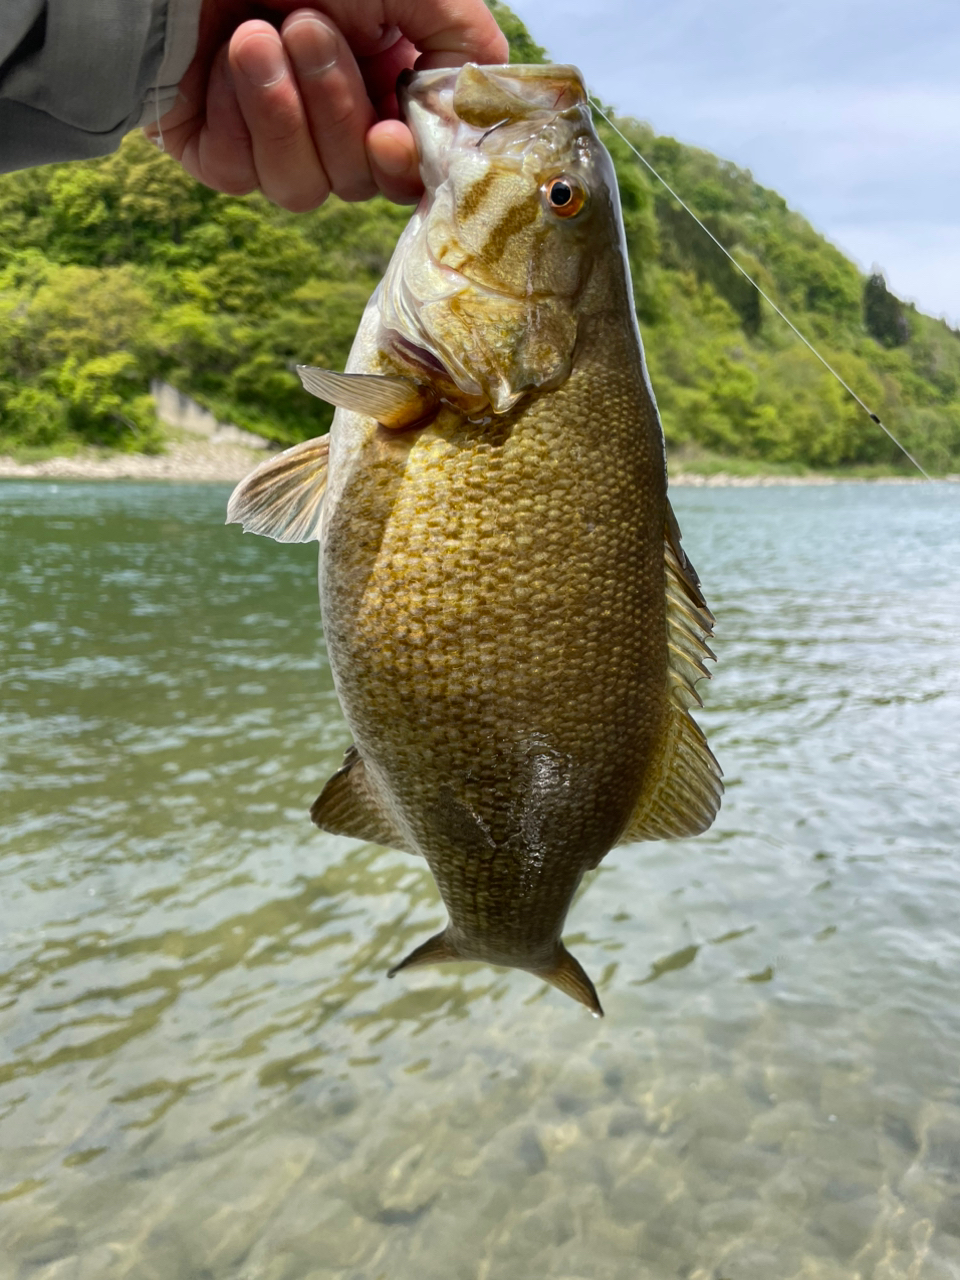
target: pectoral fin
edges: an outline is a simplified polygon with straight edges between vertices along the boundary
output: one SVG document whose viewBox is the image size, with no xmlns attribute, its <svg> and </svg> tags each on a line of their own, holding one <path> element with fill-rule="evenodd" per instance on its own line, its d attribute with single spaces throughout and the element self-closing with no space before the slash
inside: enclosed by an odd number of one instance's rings
<svg viewBox="0 0 960 1280">
<path fill-rule="evenodd" d="M 397 828 L 396 823 L 383 810 L 371 788 L 364 763 L 355 746 L 351 746 L 346 753 L 341 767 L 328 781 L 310 811 L 311 820 L 319 827 L 329 832 L 409 852 L 416 852 Z"/>
<path fill-rule="evenodd" d="M 619 843 L 697 835 L 709 828 L 718 812 L 723 789 L 721 770 L 701 730 L 689 714 L 689 706 L 703 704 L 694 686 L 701 678 L 710 676 L 703 662 L 715 657 L 706 640 L 712 635 L 714 619 L 705 602 L 697 573 L 680 546 L 680 531 L 674 514 L 668 503 L 665 542 L 669 709 L 659 748 L 650 767 L 640 801 Z"/>
<path fill-rule="evenodd" d="M 340 373 L 309 366 L 296 366 L 305 390 L 330 404 L 372 417 L 384 426 L 393 429 L 403 429 L 420 423 L 438 407 L 439 399 L 432 387 L 401 376 Z"/>
<path fill-rule="evenodd" d="M 236 487 L 228 503 L 226 523 L 240 523 L 245 531 L 264 535 L 281 542 L 308 542 L 318 538 L 321 507 L 326 484 L 329 439 L 325 436 L 307 441 L 266 460 Z"/>
</svg>

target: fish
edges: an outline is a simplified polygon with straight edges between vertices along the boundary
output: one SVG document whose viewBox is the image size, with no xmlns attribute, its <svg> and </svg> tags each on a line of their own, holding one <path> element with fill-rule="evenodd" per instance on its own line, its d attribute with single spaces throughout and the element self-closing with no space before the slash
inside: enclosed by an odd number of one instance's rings
<svg viewBox="0 0 960 1280">
<path fill-rule="evenodd" d="M 335 685 L 354 742 L 310 810 L 318 828 L 425 857 L 447 910 L 448 923 L 388 971 L 451 961 L 478 961 L 527 971 L 602 1015 L 596 987 L 560 936 L 582 878 L 619 844 L 694 836 L 710 827 L 721 803 L 721 770 L 690 710 L 697 705 L 714 623 L 668 499 L 664 437 L 635 314 L 615 170 L 596 131 L 582 75 L 571 65 L 466 66 L 415 73 L 401 89 L 402 110 L 418 146 L 425 191 L 364 314 L 344 372 L 299 367 L 304 388 L 337 407 L 329 433 L 270 458 L 234 490 L 226 519 L 282 542 L 320 542 L 320 614 Z"/>
</svg>

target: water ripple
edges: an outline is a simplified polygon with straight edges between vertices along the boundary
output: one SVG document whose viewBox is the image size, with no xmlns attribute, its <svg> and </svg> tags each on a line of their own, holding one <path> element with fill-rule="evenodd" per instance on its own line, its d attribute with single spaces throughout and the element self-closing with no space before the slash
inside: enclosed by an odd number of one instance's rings
<svg viewBox="0 0 960 1280">
<path fill-rule="evenodd" d="M 432 1280 L 585 1276 L 634 1280 L 639 1258 L 652 1275 L 822 1278 L 960 1276 L 960 1043 L 957 831 L 960 827 L 960 516 L 954 487 L 683 491 L 675 497 L 688 546 L 718 618 L 719 664 L 703 717 L 729 786 L 718 825 L 700 840 L 623 848 L 608 857 L 573 906 L 567 938 L 597 979 L 609 1017 L 598 1025 L 526 975 L 467 965 L 384 978 L 386 968 L 440 925 L 444 912 L 422 861 L 313 831 L 306 810 L 348 744 L 318 632 L 314 548 L 276 546 L 221 527 L 225 491 L 216 487 L 6 484 L 0 488 L 0 789 L 0 1253 L 17 1275 L 291 1280 L 413 1274 Z"/>
</svg>

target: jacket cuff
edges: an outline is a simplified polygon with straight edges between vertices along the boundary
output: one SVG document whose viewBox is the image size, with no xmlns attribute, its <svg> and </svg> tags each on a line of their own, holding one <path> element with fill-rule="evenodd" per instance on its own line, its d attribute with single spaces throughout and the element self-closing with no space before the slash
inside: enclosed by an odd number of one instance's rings
<svg viewBox="0 0 960 1280">
<path fill-rule="evenodd" d="M 130 127 L 143 126 L 159 120 L 173 105 L 176 100 L 179 85 L 195 54 L 198 40 L 199 20 L 202 0 L 167 0 L 166 26 L 161 64 L 144 97 L 139 118 Z"/>
</svg>

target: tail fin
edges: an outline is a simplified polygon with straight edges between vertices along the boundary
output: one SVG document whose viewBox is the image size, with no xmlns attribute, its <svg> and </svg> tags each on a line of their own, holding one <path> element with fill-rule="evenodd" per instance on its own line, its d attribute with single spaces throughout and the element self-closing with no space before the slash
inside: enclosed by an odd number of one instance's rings
<svg viewBox="0 0 960 1280">
<path fill-rule="evenodd" d="M 450 943 L 446 930 L 433 936 L 417 947 L 398 963 L 389 969 L 387 976 L 391 978 L 404 968 L 459 960 L 463 958 Z"/>
<path fill-rule="evenodd" d="M 603 1017 L 603 1012 L 595 988 L 590 978 L 574 956 L 560 943 L 552 965 L 544 969 L 530 970 L 536 976 L 552 985 L 586 1006 L 595 1017 Z M 401 961 L 388 970 L 388 977 L 392 978 L 401 970 L 411 967 L 468 959 L 479 959 L 479 956 L 464 956 L 456 948 L 445 929 L 418 946 Z M 497 959 L 496 963 L 505 963 Z"/>
<path fill-rule="evenodd" d="M 594 984 L 576 958 L 560 943 L 553 965 L 547 969 L 536 971 L 536 975 L 586 1006 L 596 1018 L 604 1016 Z"/>
</svg>

